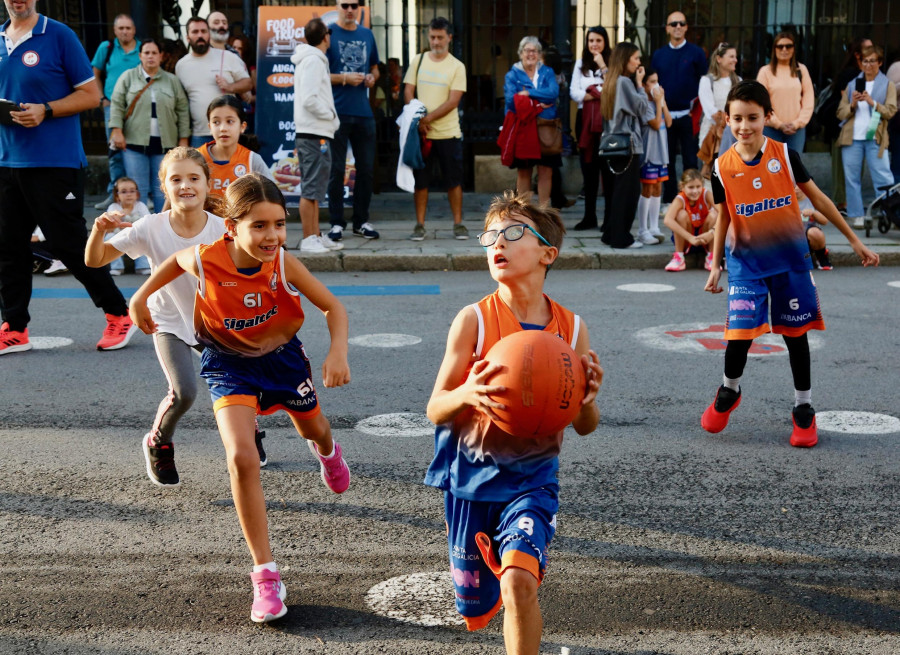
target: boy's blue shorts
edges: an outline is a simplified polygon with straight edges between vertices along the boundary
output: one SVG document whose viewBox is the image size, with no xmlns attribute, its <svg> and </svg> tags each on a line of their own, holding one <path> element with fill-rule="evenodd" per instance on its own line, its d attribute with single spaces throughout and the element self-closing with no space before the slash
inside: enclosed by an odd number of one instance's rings
<svg viewBox="0 0 900 655">
<path fill-rule="evenodd" d="M 455 589 L 457 610 L 464 617 L 468 630 L 476 630 L 486 626 L 501 607 L 500 576 L 510 567 L 521 568 L 531 573 L 541 583 L 547 566 L 549 544 L 555 534 L 558 505 L 558 487 L 544 487 L 523 494 L 510 502 L 483 502 L 458 499 L 449 491 L 445 492 L 445 513 L 448 529 L 448 541 L 451 571 Z"/>
<path fill-rule="evenodd" d="M 816 288 L 811 271 L 791 271 L 760 279 L 728 281 L 728 309 L 724 336 L 726 340 L 743 340 L 752 339 L 769 332 L 792 337 L 801 335 L 813 329 L 825 330 Z M 771 329 L 768 321 L 770 298 L 771 302 Z"/>
<path fill-rule="evenodd" d="M 271 414 L 282 409 L 304 420 L 313 418 L 321 412 L 312 378 L 311 367 L 302 344 L 295 336 L 291 341 L 271 352 L 259 357 L 246 357 L 222 353 L 208 347 L 204 349 L 201 358 L 201 376 L 207 381 L 215 410 L 231 405 L 240 405 L 254 407 L 258 414 Z"/>
</svg>

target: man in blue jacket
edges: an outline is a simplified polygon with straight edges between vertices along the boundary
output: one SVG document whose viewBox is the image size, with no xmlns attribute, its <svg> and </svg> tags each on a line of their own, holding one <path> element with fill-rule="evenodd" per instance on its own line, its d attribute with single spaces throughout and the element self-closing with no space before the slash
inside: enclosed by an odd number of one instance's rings
<svg viewBox="0 0 900 655">
<path fill-rule="evenodd" d="M 709 68 L 703 49 L 685 39 L 688 27 L 685 15 L 678 10 L 670 14 L 666 21 L 666 31 L 670 42 L 652 54 L 651 66 L 658 73 L 659 83 L 666 92 L 666 100 L 672 119 L 672 125 L 668 129 L 669 164 L 669 179 L 664 183 L 663 202 L 670 203 L 678 192 L 677 175 L 675 165 L 677 154 L 681 152 L 684 169 L 698 168 L 697 153 L 699 149 L 690 114 L 691 104 L 698 94 L 699 81 Z"/>
</svg>

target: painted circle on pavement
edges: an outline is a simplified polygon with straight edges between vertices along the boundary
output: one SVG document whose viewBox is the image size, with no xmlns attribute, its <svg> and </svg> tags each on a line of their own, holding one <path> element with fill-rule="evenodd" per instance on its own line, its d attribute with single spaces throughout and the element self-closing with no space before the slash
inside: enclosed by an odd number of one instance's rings
<svg viewBox="0 0 900 655">
<path fill-rule="evenodd" d="M 816 423 L 819 428 L 826 431 L 850 434 L 884 434 L 900 432 L 900 418 L 884 414 L 859 411 L 824 411 L 816 413 Z"/>
<path fill-rule="evenodd" d="M 374 334 L 360 335 L 349 339 L 349 343 L 366 347 L 393 348 L 414 345 L 420 343 L 422 338 L 412 335 L 393 333 L 383 333 L 379 334 Z"/>
<path fill-rule="evenodd" d="M 386 437 L 417 437 L 430 436 L 434 434 L 434 426 L 424 415 L 412 413 L 393 413 L 373 416 L 359 421 L 356 425 L 357 430 L 372 435 Z"/>
<path fill-rule="evenodd" d="M 457 613 L 454 602 L 453 583 L 449 572 L 424 572 L 395 577 L 375 585 L 366 593 L 366 603 L 376 614 L 408 623 L 424 626 L 443 626 L 460 625 L 464 623 L 463 618 Z"/>
<path fill-rule="evenodd" d="M 723 323 L 687 323 L 685 324 L 673 324 L 650 327 L 638 331 L 635 336 L 643 344 L 653 348 L 688 354 L 709 353 L 720 354 L 724 352 L 727 342 L 723 336 L 725 327 Z M 749 352 L 750 356 L 787 355 L 787 349 L 781 336 L 770 333 L 760 336 L 754 340 Z M 823 338 L 813 331 L 807 333 L 810 351 L 823 347 Z"/>
<path fill-rule="evenodd" d="M 641 293 L 652 293 L 673 291 L 677 288 L 667 284 L 645 283 L 633 283 L 631 284 L 625 284 L 617 286 L 616 288 L 621 291 Z"/>
<path fill-rule="evenodd" d="M 893 287 L 900 288 L 900 280 L 896 281 L 892 281 L 887 283 L 887 285 Z"/>
<path fill-rule="evenodd" d="M 65 337 L 32 337 L 28 340 L 32 343 L 34 349 L 40 350 L 49 349 L 53 349 L 68 346 L 73 344 L 73 340 Z"/>
</svg>

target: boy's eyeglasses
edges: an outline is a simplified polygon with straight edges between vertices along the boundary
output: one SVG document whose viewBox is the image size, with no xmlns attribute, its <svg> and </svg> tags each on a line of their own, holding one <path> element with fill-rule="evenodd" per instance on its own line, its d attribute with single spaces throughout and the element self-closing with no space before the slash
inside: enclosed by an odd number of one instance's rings
<svg viewBox="0 0 900 655">
<path fill-rule="evenodd" d="M 668 26 L 673 28 L 680 27 L 686 27 L 687 23 L 684 21 L 673 21 L 668 23 Z"/>
<path fill-rule="evenodd" d="M 341 2 L 340 7 L 345 10 L 354 9 L 358 9 L 359 5 L 358 3 L 342 3 Z"/>
<path fill-rule="evenodd" d="M 778 44 L 774 47 L 779 50 L 791 50 L 795 48 L 794 44 Z"/>
<path fill-rule="evenodd" d="M 507 241 L 516 241 L 522 238 L 526 232 L 526 229 L 531 232 L 545 244 L 548 246 L 553 247 L 547 240 L 529 225 L 521 224 L 513 224 L 501 230 L 488 230 L 479 234 L 477 237 L 481 246 L 488 247 L 493 246 L 502 234 Z"/>
</svg>

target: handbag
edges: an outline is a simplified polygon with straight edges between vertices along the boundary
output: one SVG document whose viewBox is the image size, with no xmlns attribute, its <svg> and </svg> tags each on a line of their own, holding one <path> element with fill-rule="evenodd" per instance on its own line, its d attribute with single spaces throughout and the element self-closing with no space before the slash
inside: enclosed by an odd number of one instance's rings
<svg viewBox="0 0 900 655">
<path fill-rule="evenodd" d="M 538 138 L 542 155 L 557 155 L 562 153 L 563 145 L 561 121 L 559 118 L 549 119 L 536 118 Z"/>
<path fill-rule="evenodd" d="M 631 164 L 634 154 L 630 133 L 605 133 L 601 136 L 598 151 L 598 156 L 606 161 L 607 166 L 612 173 L 616 175 L 622 174 Z M 619 171 L 615 170 L 610 163 L 610 157 L 629 157 L 627 164 Z"/>
</svg>

